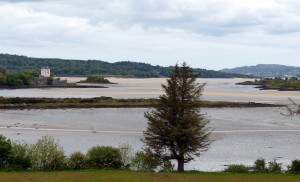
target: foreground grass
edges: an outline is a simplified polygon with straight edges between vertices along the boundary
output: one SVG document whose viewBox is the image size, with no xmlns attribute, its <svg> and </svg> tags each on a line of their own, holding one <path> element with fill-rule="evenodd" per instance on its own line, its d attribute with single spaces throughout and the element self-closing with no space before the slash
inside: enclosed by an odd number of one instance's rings
<svg viewBox="0 0 300 182">
<path fill-rule="evenodd" d="M 239 174 L 217 173 L 157 173 L 141 172 L 119 171 L 80 171 L 76 172 L 72 171 L 65 172 L 18 172 L 0 173 L 0 181 L 3 182 L 31 181 L 29 182 L 41 181 L 45 182 L 52 181 L 62 181 L 69 182 L 67 181 L 88 182 L 98 181 L 103 182 L 157 182 L 155 181 L 164 182 L 214 182 L 218 181 L 223 182 L 293 182 L 300 181 L 300 175 L 271 174 Z"/>
</svg>

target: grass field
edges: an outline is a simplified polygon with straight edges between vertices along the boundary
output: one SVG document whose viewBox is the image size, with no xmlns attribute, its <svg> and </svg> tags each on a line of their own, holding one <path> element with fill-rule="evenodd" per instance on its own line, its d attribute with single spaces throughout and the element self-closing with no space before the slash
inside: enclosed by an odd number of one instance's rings
<svg viewBox="0 0 300 182">
<path fill-rule="evenodd" d="M 157 182 L 155 181 L 164 182 L 230 182 L 293 182 L 300 181 L 300 175 L 271 174 L 238 174 L 216 173 L 153 173 L 141 172 L 119 171 L 82 171 L 76 172 L 72 171 L 68 172 L 16 172 L 0 173 L 0 182 L 13 182 L 28 181 L 32 182 L 39 181 L 44 182 L 61 181 L 70 182 L 68 181 L 81 182 L 81 181 L 86 182 L 137 182 Z"/>
</svg>

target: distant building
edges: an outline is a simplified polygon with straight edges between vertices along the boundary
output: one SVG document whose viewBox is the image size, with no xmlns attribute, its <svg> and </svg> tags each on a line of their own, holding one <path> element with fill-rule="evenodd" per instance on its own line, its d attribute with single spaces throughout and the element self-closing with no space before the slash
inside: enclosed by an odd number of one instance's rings
<svg viewBox="0 0 300 182">
<path fill-rule="evenodd" d="M 44 68 L 41 69 L 41 74 L 39 76 L 34 79 L 35 83 L 35 85 L 40 86 L 50 86 L 48 85 L 57 86 L 63 86 L 67 85 L 67 81 L 65 80 L 60 80 L 60 78 L 52 78 L 50 75 L 51 71 L 50 73 L 50 68 L 48 67 Z"/>
<path fill-rule="evenodd" d="M 41 74 L 40 75 L 47 78 L 50 77 L 50 68 L 48 67 L 44 68 L 41 69 Z"/>
</svg>

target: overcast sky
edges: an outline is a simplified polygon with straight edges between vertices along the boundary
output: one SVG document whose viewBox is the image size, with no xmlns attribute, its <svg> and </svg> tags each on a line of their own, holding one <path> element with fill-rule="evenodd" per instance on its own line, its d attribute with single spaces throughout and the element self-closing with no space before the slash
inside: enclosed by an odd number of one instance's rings
<svg viewBox="0 0 300 182">
<path fill-rule="evenodd" d="M 42 57 L 76 59 L 94 59 L 112 62 L 127 60 L 165 66 L 173 65 L 177 62 L 185 61 L 193 67 L 218 70 L 224 68 L 230 68 L 247 65 L 266 64 L 282 64 L 296 66 L 300 66 L 300 0 L 0 0 L 0 53 L 5 53 L 30 56 L 31 57 Z"/>
</svg>

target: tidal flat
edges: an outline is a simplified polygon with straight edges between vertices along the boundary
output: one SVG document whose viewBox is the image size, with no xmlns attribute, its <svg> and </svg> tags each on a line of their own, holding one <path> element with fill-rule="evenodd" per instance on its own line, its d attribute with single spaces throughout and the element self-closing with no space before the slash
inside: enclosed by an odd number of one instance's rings
<svg viewBox="0 0 300 182">
<path fill-rule="evenodd" d="M 275 159 L 287 165 L 290 161 L 299 158 L 300 142 L 300 123 L 298 117 L 292 120 L 280 114 L 285 112 L 285 108 L 266 108 L 208 108 L 202 109 L 202 113 L 211 120 L 210 125 L 212 132 L 212 140 L 214 140 L 208 151 L 198 158 L 187 165 L 187 169 L 192 169 L 206 171 L 217 171 L 222 169 L 227 165 L 234 163 L 252 165 L 255 160 L 262 157 L 269 161 Z M 101 109 L 77 109 L 55 110 L 1 110 L 0 113 L 1 122 L 0 127 L 0 132 L 14 141 L 33 143 L 39 138 L 44 135 L 49 135 L 56 138 L 67 154 L 77 151 L 85 152 L 91 147 L 97 145 L 108 145 L 117 147 L 123 144 L 130 144 L 135 151 L 142 150 L 143 144 L 141 141 L 142 133 L 146 128 L 147 122 L 143 114 L 150 110 L 146 108 L 103 108 Z"/>
<path fill-rule="evenodd" d="M 166 78 L 135 79 L 133 78 L 107 78 L 111 81 L 118 84 L 108 84 L 102 85 L 110 88 L 59 88 L 37 89 L 16 89 L 14 90 L 0 89 L 0 96 L 7 97 L 35 97 L 58 98 L 90 98 L 103 96 L 115 98 L 156 98 L 163 93 L 161 86 L 162 83 L 166 83 Z M 289 104 L 288 98 L 290 97 L 300 102 L 300 91 L 287 91 L 265 90 L 264 91 L 254 88 L 256 86 L 246 85 L 235 85 L 236 83 L 246 81 L 252 79 L 243 79 L 239 78 L 227 79 L 203 79 L 201 78 L 196 81 L 202 83 L 206 83 L 203 93 L 203 99 L 210 101 L 244 102 L 251 102 L 275 104 Z M 61 79 L 67 79 L 70 83 L 85 79 L 78 77 L 65 77 Z M 96 84 L 100 86 L 102 84 Z"/>
<path fill-rule="evenodd" d="M 292 160 L 299 159 L 300 143 L 300 118 L 296 116 L 292 119 L 281 114 L 286 112 L 285 107 L 260 107 L 256 108 L 203 108 L 201 113 L 211 120 L 212 138 L 213 142 L 208 151 L 187 165 L 187 169 L 191 169 L 207 171 L 216 171 L 224 169 L 227 164 L 241 164 L 252 165 L 255 160 L 262 157 L 269 161 L 276 159 L 286 165 Z M 136 152 L 144 147 L 141 141 L 142 133 L 146 128 L 147 122 L 143 115 L 150 108 L 92 108 L 90 109 L 49 109 L 42 110 L 38 109 L 26 110 L 0 110 L 0 132 L 14 141 L 33 143 L 43 135 L 50 135 L 56 138 L 67 154 L 77 151 L 85 152 L 91 147 L 97 145 L 108 145 L 116 147 L 123 144 L 130 144 Z M 89 88 L 85 89 L 32 89 L 0 90 L 0 96 L 9 97 L 34 97 L 57 98 L 90 98 L 103 96 L 117 98 L 156 98 L 163 93 L 160 83 L 165 83 L 165 78 L 145 79 L 134 79 L 110 78 L 110 81 L 117 83 L 108 88 L 98 89 Z M 289 104 L 288 97 L 293 98 L 296 102 L 300 102 L 300 92 L 287 91 L 283 92 L 272 90 L 261 91 L 252 86 L 236 85 L 234 84 L 246 79 L 198 79 L 198 83 L 207 83 L 202 98 L 209 101 L 222 101 L 251 102 L 275 104 Z M 82 78 L 70 78 L 70 80 L 76 81 Z"/>
</svg>

